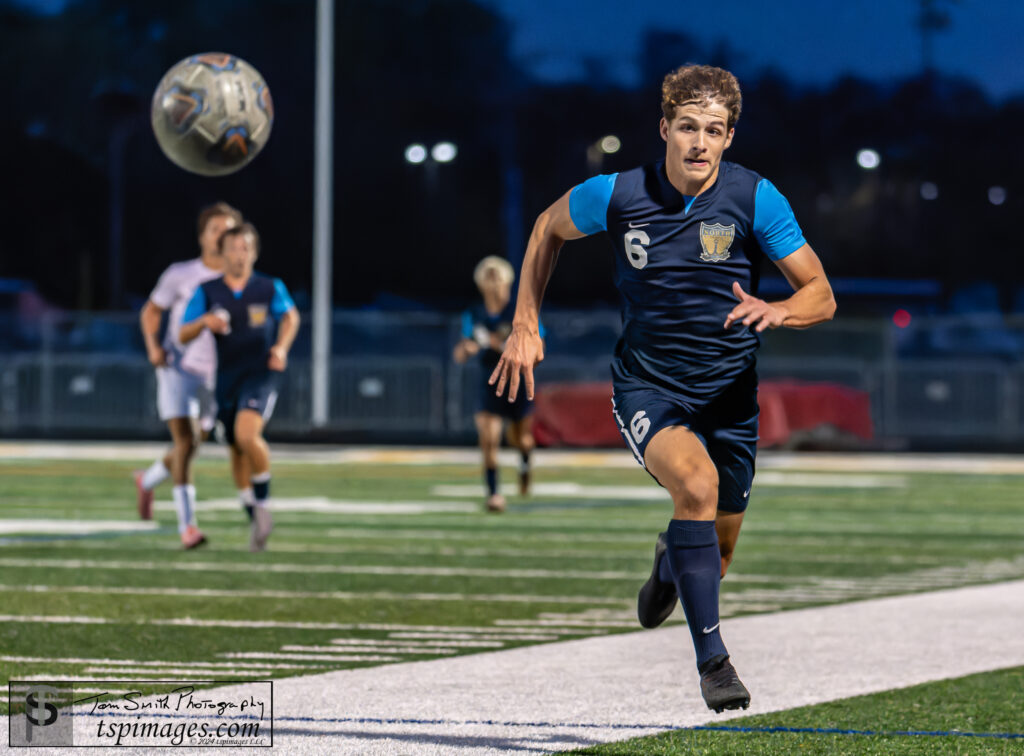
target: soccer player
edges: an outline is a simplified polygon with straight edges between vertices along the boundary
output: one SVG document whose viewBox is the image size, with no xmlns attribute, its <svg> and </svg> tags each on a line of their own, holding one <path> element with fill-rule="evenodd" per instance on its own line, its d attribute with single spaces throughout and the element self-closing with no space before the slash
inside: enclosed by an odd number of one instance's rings
<svg viewBox="0 0 1024 756">
<path fill-rule="evenodd" d="M 191 463 L 200 442 L 213 428 L 216 414 L 213 392 L 216 369 L 216 356 L 212 337 L 208 335 L 184 346 L 178 334 L 182 313 L 197 287 L 202 283 L 221 276 L 222 258 L 217 244 L 224 231 L 242 223 L 241 213 L 226 203 L 219 202 L 203 209 L 199 214 L 197 224 L 200 257 L 171 265 L 164 271 L 140 314 L 140 325 L 149 360 L 156 370 L 158 392 L 157 399 L 159 417 L 167 424 L 172 440 L 172 448 L 164 457 L 153 462 L 147 470 L 135 472 L 140 518 L 152 519 L 153 488 L 168 477 L 172 478 L 174 500 L 182 544 L 187 550 L 202 545 L 207 540 L 197 526 L 194 505 L 196 496 L 191 474 Z M 170 311 L 163 343 L 158 342 L 162 313 Z"/>
<path fill-rule="evenodd" d="M 511 327 L 514 305 L 511 301 L 511 288 L 515 275 L 512 266 L 502 257 L 491 255 L 480 261 L 474 271 L 474 280 L 484 301 L 463 313 L 462 339 L 454 347 L 453 358 L 460 365 L 473 356 L 479 355 L 484 375 L 488 377 L 496 365 Z M 506 509 L 506 501 L 498 486 L 498 450 L 500 446 L 503 420 L 508 420 L 507 442 L 520 451 L 519 488 L 521 496 L 528 494 L 530 479 L 530 455 L 535 446 L 532 430 L 533 401 L 522 394 L 511 404 L 495 396 L 486 383 L 480 385 L 479 408 L 474 417 L 484 464 L 484 475 L 488 493 L 486 505 L 488 511 L 501 513 Z"/>
<path fill-rule="evenodd" d="M 254 226 L 245 223 L 223 232 L 219 245 L 224 258 L 224 276 L 201 284 L 186 307 L 180 331 L 181 342 L 187 344 L 208 331 L 214 334 L 218 361 L 216 391 L 218 418 L 223 424 L 233 455 L 245 460 L 250 471 L 254 500 L 250 545 L 252 551 L 263 551 L 273 526 L 268 506 L 271 480 L 269 449 L 263 437 L 263 427 L 272 415 L 278 392 L 278 375 L 286 369 L 288 353 L 299 329 L 299 314 L 285 286 L 280 280 L 254 272 L 253 268 L 259 253 L 259 236 Z"/>
<path fill-rule="evenodd" d="M 836 305 L 822 265 L 803 235 L 786 200 L 768 180 L 721 157 L 732 141 L 741 106 L 740 87 L 731 72 L 709 66 L 685 66 L 668 74 L 663 81 L 660 133 L 666 144 L 665 160 L 617 174 L 596 176 L 571 189 L 537 218 L 525 255 L 513 328 L 490 381 L 513 401 L 519 396 L 521 378 L 528 398 L 534 394 L 533 367 L 544 358 L 538 327 L 539 306 L 561 245 L 568 240 L 604 231 L 614 248 L 614 278 L 622 299 L 623 331 L 612 361 L 613 413 L 636 459 L 671 495 L 674 510 L 667 530 L 658 536 L 652 574 L 638 594 L 638 617 L 644 628 L 661 624 L 681 600 L 695 649 L 702 694 L 713 711 L 748 707 L 750 696 L 732 665 L 719 628 L 719 585 L 732 559 L 753 480 L 758 414 L 755 354 L 761 331 L 779 326 L 804 328 L 832 318 Z M 769 303 L 756 296 L 760 264 L 765 256 L 778 267 L 795 291 L 788 299 Z"/>
</svg>

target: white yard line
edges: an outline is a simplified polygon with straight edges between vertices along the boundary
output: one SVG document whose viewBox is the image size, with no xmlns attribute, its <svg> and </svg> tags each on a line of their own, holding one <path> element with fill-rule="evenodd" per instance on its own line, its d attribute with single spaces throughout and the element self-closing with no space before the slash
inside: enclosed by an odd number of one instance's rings
<svg viewBox="0 0 1024 756">
<path fill-rule="evenodd" d="M 609 580 L 621 580 L 636 581 L 643 573 L 632 571 L 603 571 L 528 569 L 501 569 L 466 567 L 434 567 L 379 565 L 340 565 L 275 563 L 245 564 L 226 562 L 156 562 L 105 560 L 0 558 L 0 566 L 13 567 L 72 569 L 137 570 L 166 572 L 180 571 L 257 573 L 340 574 L 508 578 L 554 579 L 559 580 L 572 579 L 598 581 Z"/>
<path fill-rule="evenodd" d="M 108 532 L 148 532 L 158 530 L 160 526 L 158 522 L 131 520 L 111 520 L 43 519 L 15 518 L 11 519 L 0 519 L 0 535 L 21 534 L 48 534 L 75 535 Z"/>
<path fill-rule="evenodd" d="M 938 473 L 1024 475 L 1024 460 L 1018 455 L 962 454 L 826 453 L 763 451 L 758 453 L 758 469 L 763 470 L 800 470 L 812 472 Z M 479 465 L 479 450 L 469 448 L 407 447 L 344 447 L 274 444 L 274 460 L 288 463 L 410 465 Z M 16 440 L 0 442 L 0 462 L 38 460 L 97 460 L 150 462 L 166 453 L 168 444 L 101 442 L 57 442 Z M 621 450 L 540 449 L 535 452 L 533 462 L 536 467 L 571 467 L 640 469 L 624 445 Z M 227 459 L 226 447 L 208 443 L 199 448 L 201 457 Z M 518 454 L 513 451 L 501 451 L 500 464 L 510 466 L 518 465 Z"/>
<path fill-rule="evenodd" d="M 16 655 L 0 655 L 0 661 L 15 663 L 52 664 L 65 665 L 119 665 L 139 667 L 153 667 L 148 671 L 151 674 L 163 671 L 162 668 L 179 666 L 190 663 L 185 661 L 137 660 L 98 658 L 20 656 Z M 322 668 L 322 665 L 312 665 L 290 664 L 286 663 L 276 664 L 236 662 L 213 662 L 204 661 L 196 663 L 201 667 L 206 668 L 222 667 L 229 669 L 246 667 L 260 669 L 305 669 Z"/>
<path fill-rule="evenodd" d="M 0 592 L 61 593 L 71 593 L 109 595 L 132 595 L 177 596 L 216 598 L 261 598 L 384 601 L 422 601 L 431 602 L 444 601 L 467 602 L 522 603 L 543 603 L 589 605 L 621 605 L 630 603 L 631 599 L 610 598 L 606 596 L 579 596 L 495 594 L 437 593 L 418 592 L 410 593 L 383 591 L 336 591 L 314 592 L 263 590 L 150 587 L 66 585 L 14 585 L 0 584 Z"/>
</svg>

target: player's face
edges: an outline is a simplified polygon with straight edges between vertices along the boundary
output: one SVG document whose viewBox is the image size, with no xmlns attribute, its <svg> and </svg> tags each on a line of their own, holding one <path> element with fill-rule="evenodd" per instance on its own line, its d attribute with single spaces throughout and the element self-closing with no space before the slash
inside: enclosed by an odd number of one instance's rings
<svg viewBox="0 0 1024 756">
<path fill-rule="evenodd" d="M 218 243 L 221 235 L 228 229 L 235 227 L 236 221 L 233 217 L 226 215 L 216 215 L 209 219 L 199 239 L 202 254 L 205 256 L 219 256 Z"/>
<path fill-rule="evenodd" d="M 491 269 L 483 277 L 479 287 L 482 295 L 486 298 L 491 298 L 502 302 L 507 303 L 510 297 L 511 285 L 503 281 L 499 273 L 495 270 Z"/>
<path fill-rule="evenodd" d="M 237 235 L 232 235 L 225 240 L 223 251 L 225 274 L 235 278 L 247 278 L 252 272 L 256 257 L 255 241 L 252 235 L 244 233 Z"/>
<path fill-rule="evenodd" d="M 661 134 L 667 145 L 666 166 L 670 181 L 686 195 L 693 196 L 710 187 L 716 177 L 723 152 L 731 144 L 734 130 L 727 128 L 729 114 L 725 106 L 717 102 L 693 101 L 677 106 L 674 118 L 669 122 L 663 117 L 660 124 Z"/>
</svg>

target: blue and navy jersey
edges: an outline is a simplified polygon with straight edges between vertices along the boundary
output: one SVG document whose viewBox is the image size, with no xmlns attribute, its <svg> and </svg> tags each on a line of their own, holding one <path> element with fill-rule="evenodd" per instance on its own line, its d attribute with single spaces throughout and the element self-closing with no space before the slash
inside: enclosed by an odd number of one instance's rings
<svg viewBox="0 0 1024 756">
<path fill-rule="evenodd" d="M 227 285 L 222 277 L 201 284 L 196 290 L 183 315 L 183 322 L 188 323 L 215 309 L 222 309 L 228 313 L 230 330 L 225 334 L 215 334 L 218 362 L 218 394 L 223 384 L 232 382 L 235 378 L 267 369 L 268 353 L 276 338 L 277 321 L 295 305 L 281 280 L 254 272 L 242 290 L 236 292 Z"/>
<path fill-rule="evenodd" d="M 806 244 L 788 202 L 768 180 L 736 164 L 722 161 L 715 185 L 695 197 L 684 196 L 669 182 L 663 161 L 618 174 L 596 176 L 575 187 L 570 194 L 570 213 L 574 224 L 584 235 L 605 231 L 613 244 L 615 280 L 622 302 L 623 330 L 612 369 L 655 383 L 691 402 L 704 403 L 716 395 L 753 363 L 759 339 L 754 330 L 737 323 L 727 330 L 722 325 L 738 301 L 731 290 L 734 280 L 756 297 L 762 254 L 779 261 Z"/>
<path fill-rule="evenodd" d="M 496 366 L 501 356 L 501 351 L 496 351 L 489 346 L 490 334 L 496 334 L 502 343 L 511 332 L 515 308 L 515 297 L 513 296 L 501 312 L 494 314 L 490 313 L 482 302 L 471 307 L 462 314 L 462 338 L 476 341 L 482 348 L 479 353 L 482 366 L 487 372 L 488 377 Z M 542 339 L 546 335 L 543 323 L 539 323 L 539 333 Z"/>
</svg>

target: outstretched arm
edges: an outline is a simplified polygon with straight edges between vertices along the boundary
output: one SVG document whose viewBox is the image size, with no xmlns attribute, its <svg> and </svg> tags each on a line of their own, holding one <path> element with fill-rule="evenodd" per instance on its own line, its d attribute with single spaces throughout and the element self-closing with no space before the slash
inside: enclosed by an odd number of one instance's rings
<svg viewBox="0 0 1024 756">
<path fill-rule="evenodd" d="M 160 344 L 157 337 L 160 327 L 163 310 L 150 299 L 146 303 L 140 313 L 140 327 L 144 341 L 148 359 L 154 367 L 166 366 L 167 354 Z"/>
<path fill-rule="evenodd" d="M 288 353 L 298 332 L 300 323 L 300 317 L 297 309 L 293 306 L 282 315 L 279 325 L 276 343 L 271 347 L 268 362 L 268 367 L 273 370 L 282 371 L 286 368 Z"/>
<path fill-rule="evenodd" d="M 556 263 L 559 250 L 566 240 L 578 238 L 586 235 L 578 230 L 571 219 L 569 197 L 571 193 L 567 192 L 563 196 L 543 212 L 536 221 L 527 246 L 520 276 L 520 283 L 512 331 L 507 340 L 501 357 L 489 380 L 489 384 L 496 385 L 496 395 L 501 396 L 508 388 L 508 401 L 514 402 L 518 394 L 521 376 L 528 400 L 534 398 L 534 386 L 533 367 L 543 359 L 543 343 L 539 330 L 539 311 L 545 290 Z"/>
<path fill-rule="evenodd" d="M 754 326 L 757 332 L 782 326 L 793 328 L 806 328 L 832 318 L 836 309 L 835 299 L 820 260 L 809 245 L 805 244 L 793 253 L 775 262 L 794 290 L 794 295 L 780 302 L 769 303 L 750 295 L 742 289 L 738 282 L 733 282 L 733 293 L 740 301 L 729 314 L 724 324 L 727 329 L 737 320 L 746 326 Z"/>
</svg>

